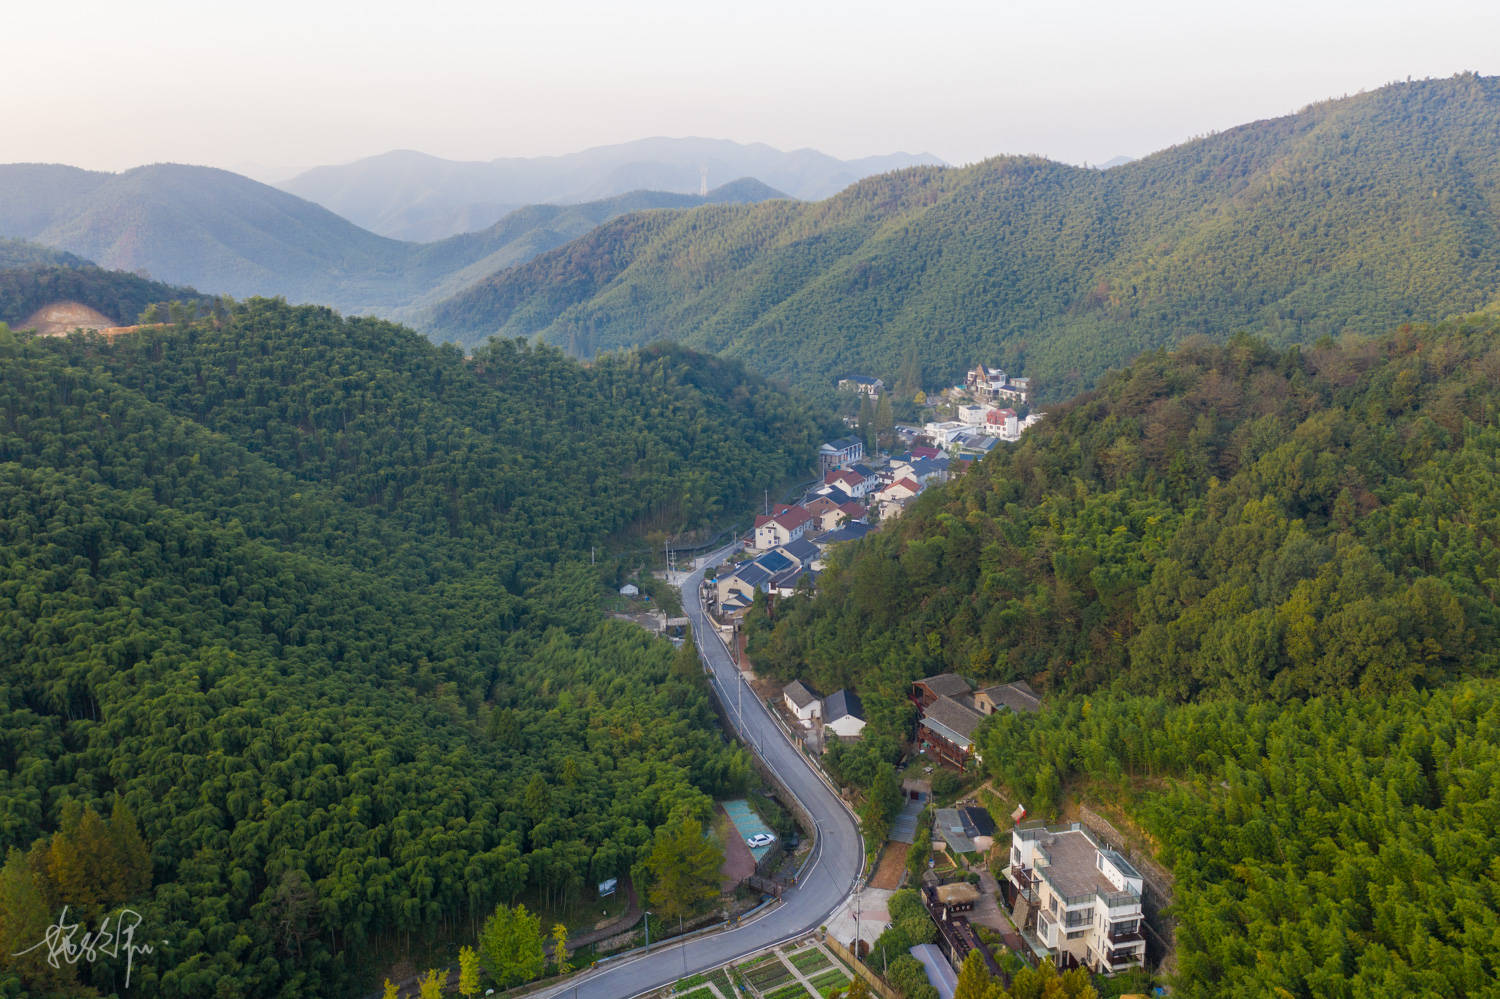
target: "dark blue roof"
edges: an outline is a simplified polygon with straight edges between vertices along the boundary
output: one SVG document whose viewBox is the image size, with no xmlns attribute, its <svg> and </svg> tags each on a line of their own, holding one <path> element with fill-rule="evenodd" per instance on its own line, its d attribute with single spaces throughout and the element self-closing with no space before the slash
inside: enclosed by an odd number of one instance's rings
<svg viewBox="0 0 1500 999">
<path fill-rule="evenodd" d="M 772 578 L 773 573 L 756 563 L 750 563 L 741 567 L 735 575 L 741 580 L 753 587 L 758 587 Z"/>
<path fill-rule="evenodd" d="M 824 707 L 824 720 L 830 722 L 846 716 L 864 720 L 863 706 L 857 695 L 847 689 L 843 688 L 835 692 L 826 699 Z"/>
<path fill-rule="evenodd" d="M 855 502 L 854 498 L 838 487 L 830 487 L 826 492 L 820 493 L 825 496 L 839 506 L 849 502 Z"/>
<path fill-rule="evenodd" d="M 820 552 L 817 546 L 808 537 L 804 536 L 778 547 L 777 551 L 785 553 L 804 565 L 811 560 L 818 557 Z"/>
<path fill-rule="evenodd" d="M 773 550 L 766 553 L 755 560 L 755 564 L 759 565 L 768 572 L 774 574 L 779 573 L 794 567 L 794 562 L 779 550 Z"/>
<path fill-rule="evenodd" d="M 850 522 L 841 528 L 823 536 L 820 540 L 822 544 L 826 545 L 845 541 L 858 540 L 874 530 L 874 526 L 860 522 Z"/>
</svg>

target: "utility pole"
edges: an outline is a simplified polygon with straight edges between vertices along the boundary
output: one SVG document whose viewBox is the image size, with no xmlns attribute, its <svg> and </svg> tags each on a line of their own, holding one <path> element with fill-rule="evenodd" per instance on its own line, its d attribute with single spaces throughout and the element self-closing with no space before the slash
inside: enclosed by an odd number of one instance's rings
<svg viewBox="0 0 1500 999">
<path fill-rule="evenodd" d="M 650 942 L 649 927 L 649 918 L 652 913 L 649 911 L 644 911 L 645 931 L 645 948 L 647 953 L 649 953 Z"/>
</svg>

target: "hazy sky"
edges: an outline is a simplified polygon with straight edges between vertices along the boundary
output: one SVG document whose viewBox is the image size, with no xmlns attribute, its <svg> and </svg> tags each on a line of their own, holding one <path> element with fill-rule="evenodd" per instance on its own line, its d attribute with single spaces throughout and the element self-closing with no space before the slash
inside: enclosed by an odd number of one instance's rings
<svg viewBox="0 0 1500 999">
<path fill-rule="evenodd" d="M 461 160 L 551 154 L 654 135 L 697 135 L 792 148 L 810 146 L 841 157 L 925 150 L 957 164 L 1001 153 L 1038 153 L 1074 163 L 1142 154 L 1205 133 L 1407 77 L 1500 72 L 1500 3 L 1489 0 L 1225 3 L 1148 0 L 992 0 L 988 2 L 716 2 L 554 0 L 530 4 L 441 0 L 263 0 L 251 5 L 194 0 L 72 0 L 6 5 L 4 86 L 0 88 L 0 162 L 42 161 L 116 170 L 147 162 L 174 161 L 229 167 L 267 179 L 403 147 Z"/>
</svg>

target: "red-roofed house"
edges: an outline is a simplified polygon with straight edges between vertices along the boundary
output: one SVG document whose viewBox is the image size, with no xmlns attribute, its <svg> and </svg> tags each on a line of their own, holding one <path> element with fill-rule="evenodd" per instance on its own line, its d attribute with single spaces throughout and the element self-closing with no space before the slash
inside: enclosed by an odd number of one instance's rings
<svg viewBox="0 0 1500 999">
<path fill-rule="evenodd" d="M 802 537 L 814 520 L 807 510 L 800 506 L 792 506 L 780 505 L 771 516 L 763 516 L 756 519 L 754 531 L 756 549 L 766 550 L 789 543 Z"/>
<path fill-rule="evenodd" d="M 851 502 L 841 504 L 838 508 L 843 515 L 851 522 L 862 522 L 866 520 L 868 516 L 868 509 L 859 503 Z"/>
<path fill-rule="evenodd" d="M 836 529 L 843 518 L 839 505 L 826 496 L 817 496 L 812 500 L 805 503 L 805 507 L 813 519 L 817 529 L 821 531 L 827 531 Z"/>
</svg>

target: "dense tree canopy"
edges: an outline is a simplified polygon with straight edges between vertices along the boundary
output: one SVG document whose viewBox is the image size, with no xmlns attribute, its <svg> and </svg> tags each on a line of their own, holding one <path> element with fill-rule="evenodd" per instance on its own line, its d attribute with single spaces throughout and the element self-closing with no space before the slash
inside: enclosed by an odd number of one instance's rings
<svg viewBox="0 0 1500 999">
<path fill-rule="evenodd" d="M 1500 970 L 1500 780 L 1500 680 L 1496 680 L 1500 601 L 1500 320 L 1474 316 L 1300 349 L 1278 349 L 1247 336 L 1145 356 L 1053 414 L 1015 446 L 999 451 L 834 562 L 815 597 L 785 599 L 753 620 L 751 654 L 762 670 L 860 690 L 877 737 L 909 733 L 905 693 L 912 678 L 951 669 L 981 682 L 1026 678 L 1046 694 L 1041 714 L 1001 713 L 978 730 L 983 766 L 1034 815 L 1055 816 L 1073 791 L 1123 818 L 1176 874 L 1177 993 L 1191 997 L 1475 995 L 1492 987 Z M 1016 980 L 1033 994 L 1056 994 L 1046 982 Z"/>
<path fill-rule="evenodd" d="M 820 428 L 785 397 L 722 363 L 666 348 L 610 357 L 586 369 L 551 350 L 497 342 L 470 361 L 395 326 L 257 300 L 223 318 L 117 338 L 31 339 L 0 330 L 0 848 L 27 849 L 80 816 L 126 807 L 149 850 L 150 887 L 131 900 L 160 947 L 134 967 L 133 985 L 161 996 L 343 994 L 372 984 L 349 979 L 359 961 L 526 898 L 559 901 L 601 877 L 630 872 L 668 817 L 703 810 L 709 794 L 740 789 L 749 765 L 720 735 L 699 675 L 672 669 L 672 648 L 625 624 L 600 622 L 598 594 L 620 563 L 588 564 L 590 544 L 633 545 L 642 530 L 703 524 L 804 465 Z M 106 992 L 122 986 L 122 970 L 101 961 L 78 974 Z M 21 986 L 0 970 L 0 994 Z M 525 795 L 536 777 L 550 794 Z"/>
<path fill-rule="evenodd" d="M 899 732 L 907 719 L 902 693 L 911 678 L 948 670 L 995 682 L 1023 677 L 1052 692 L 1091 690 L 1113 684 L 1181 699 L 1217 694 L 1281 698 L 1353 689 L 1376 693 L 1494 672 L 1500 628 L 1500 480 L 1500 327 L 1493 318 L 1477 317 L 1302 350 L 1277 350 L 1246 336 L 1220 348 L 1200 341 L 1170 354 L 1148 355 L 1048 418 L 1019 444 L 996 452 L 958 482 L 929 494 L 895 524 L 866 540 L 825 575 L 815 599 L 780 601 L 774 622 L 755 617 L 752 656 L 775 674 L 807 673 L 824 690 L 850 683 L 885 696 L 864 697 L 873 721 Z"/>
</svg>

